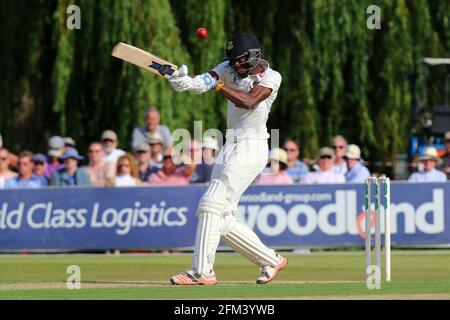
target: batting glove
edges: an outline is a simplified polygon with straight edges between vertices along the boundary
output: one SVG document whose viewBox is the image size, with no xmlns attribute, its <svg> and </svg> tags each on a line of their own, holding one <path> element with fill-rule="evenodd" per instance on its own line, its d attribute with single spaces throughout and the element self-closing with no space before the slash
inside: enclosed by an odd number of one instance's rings
<svg viewBox="0 0 450 320">
<path fill-rule="evenodd" d="M 177 76 L 173 76 L 169 78 L 169 82 L 172 87 L 175 91 L 180 92 L 182 92 L 191 89 L 193 86 L 193 80 L 192 78 L 188 76 L 188 67 L 185 65 L 181 65 L 178 69 L 178 74 Z"/>
<path fill-rule="evenodd" d="M 193 79 L 193 84 L 191 89 L 188 89 L 191 91 L 197 94 L 201 94 L 213 89 L 217 86 L 218 81 L 208 72 L 207 72 L 197 76 Z"/>
</svg>

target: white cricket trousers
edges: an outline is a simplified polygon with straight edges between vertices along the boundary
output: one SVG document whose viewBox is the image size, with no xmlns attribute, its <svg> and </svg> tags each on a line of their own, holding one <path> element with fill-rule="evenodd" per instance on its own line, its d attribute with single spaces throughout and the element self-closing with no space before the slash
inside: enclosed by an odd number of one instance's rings
<svg viewBox="0 0 450 320">
<path fill-rule="evenodd" d="M 212 174 L 209 187 L 200 200 L 197 211 L 198 221 L 192 267 L 200 274 L 206 274 L 212 271 L 217 248 L 221 239 L 235 250 L 260 267 L 278 265 L 279 259 L 274 251 L 263 244 L 254 231 L 236 217 L 237 206 L 240 198 L 245 191 L 267 164 L 268 158 L 268 140 L 245 139 L 238 142 L 228 142 L 224 145 L 217 158 Z"/>
</svg>

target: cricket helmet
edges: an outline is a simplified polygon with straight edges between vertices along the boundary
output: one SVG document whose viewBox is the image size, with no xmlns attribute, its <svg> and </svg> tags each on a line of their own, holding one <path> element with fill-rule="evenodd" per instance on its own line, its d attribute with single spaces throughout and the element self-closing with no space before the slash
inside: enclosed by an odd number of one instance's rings
<svg viewBox="0 0 450 320">
<path fill-rule="evenodd" d="M 232 61 L 248 54 L 248 58 L 246 62 L 249 66 L 249 70 L 250 69 L 254 68 L 258 63 L 261 57 L 262 50 L 261 45 L 257 38 L 251 34 L 243 33 L 234 34 L 227 42 L 226 47 L 226 56 L 224 60 L 229 60 L 231 65 Z"/>
<path fill-rule="evenodd" d="M 234 34 L 227 42 L 226 49 L 226 58 L 230 60 L 236 59 L 242 56 L 252 53 L 257 53 L 261 54 L 261 46 L 257 38 L 252 35 L 244 33 Z"/>
</svg>

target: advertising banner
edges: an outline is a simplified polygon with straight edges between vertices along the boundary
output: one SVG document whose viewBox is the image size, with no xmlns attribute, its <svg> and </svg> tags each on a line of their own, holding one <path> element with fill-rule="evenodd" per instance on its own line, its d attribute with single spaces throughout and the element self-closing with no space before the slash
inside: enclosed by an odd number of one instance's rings
<svg viewBox="0 0 450 320">
<path fill-rule="evenodd" d="M 177 187 L 105 188 L 53 188 L 33 190 L 0 190 L 0 250 L 62 249 L 79 250 L 114 249 L 163 249 L 193 247 L 197 220 L 195 213 L 198 201 L 205 190 L 205 186 Z M 267 245 L 277 247 L 327 247 L 364 245 L 364 184 L 341 184 L 330 185 L 251 186 L 243 196 L 236 214 L 256 232 Z M 393 182 L 391 186 L 391 236 L 393 245 L 435 245 L 450 244 L 450 183 L 428 183 L 416 184 Z"/>
</svg>

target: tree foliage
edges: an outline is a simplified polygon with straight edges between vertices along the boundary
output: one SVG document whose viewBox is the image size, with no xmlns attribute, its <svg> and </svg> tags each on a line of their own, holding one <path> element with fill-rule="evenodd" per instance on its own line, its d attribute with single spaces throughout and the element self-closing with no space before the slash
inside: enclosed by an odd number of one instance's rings
<svg viewBox="0 0 450 320">
<path fill-rule="evenodd" d="M 269 121 L 270 128 L 280 128 L 281 138 L 291 137 L 301 142 L 304 155 L 312 158 L 320 146 L 329 144 L 333 135 L 340 133 L 362 147 L 365 158 L 387 160 L 406 151 L 411 108 L 418 98 L 427 105 L 442 102 L 445 70 L 437 72 L 424 83 L 424 68 L 416 62 L 427 56 L 449 57 L 450 50 L 449 1 L 404 0 L 392 1 L 370 0 L 256 1 L 221 0 L 201 2 L 194 0 L 6 0 L 0 2 L 0 33 L 3 43 L 0 52 L 0 130 L 7 145 L 15 151 L 27 148 L 37 151 L 45 151 L 48 137 L 53 134 L 74 137 L 83 153 L 89 141 L 96 140 L 104 129 L 112 129 L 119 133 L 122 147 L 128 149 L 133 127 L 141 124 L 145 110 L 152 105 L 160 108 L 163 122 L 173 130 L 180 127 L 192 130 L 194 120 L 204 120 L 204 129 L 215 127 L 225 130 L 226 112 L 224 98 L 211 93 L 199 96 L 189 93 L 175 94 L 165 81 L 110 56 L 111 50 L 118 41 L 130 43 L 159 55 L 177 64 L 188 64 L 191 73 L 205 72 L 220 62 L 227 37 L 235 32 L 253 32 L 262 42 L 265 58 L 283 75 L 283 82 Z M 76 3 L 81 9 L 81 30 L 70 30 L 66 27 L 67 7 Z M 376 3 L 381 9 L 381 30 L 370 30 L 366 27 L 367 7 Z M 209 37 L 203 40 L 197 38 L 195 31 L 201 25 L 209 30 Z"/>
</svg>

